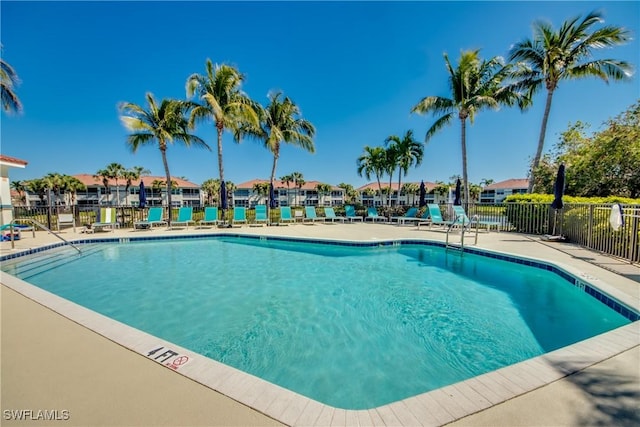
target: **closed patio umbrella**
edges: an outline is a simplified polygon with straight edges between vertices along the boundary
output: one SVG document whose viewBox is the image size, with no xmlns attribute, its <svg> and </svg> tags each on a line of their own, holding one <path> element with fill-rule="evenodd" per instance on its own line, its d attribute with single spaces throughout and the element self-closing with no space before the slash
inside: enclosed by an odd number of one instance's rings
<svg viewBox="0 0 640 427">
<path fill-rule="evenodd" d="M 554 217 L 553 231 L 552 236 L 555 236 L 556 232 L 557 219 L 558 211 L 563 208 L 563 198 L 565 183 L 565 165 L 561 164 L 559 167 L 554 185 L 554 199 L 551 205 L 551 207 L 555 210 Z"/>
<path fill-rule="evenodd" d="M 146 205 L 146 192 L 144 183 L 141 179 L 139 187 L 139 207 L 143 209 Z"/>
<path fill-rule="evenodd" d="M 228 204 L 227 195 L 226 185 L 224 180 L 222 180 L 220 186 L 220 207 L 222 211 L 222 217 L 223 223 L 224 225 L 225 216 L 225 212 L 228 208 Z"/>
<path fill-rule="evenodd" d="M 422 180 L 420 185 L 419 194 L 419 207 L 423 207 L 426 206 L 426 190 L 425 185 L 423 180 Z"/>
<path fill-rule="evenodd" d="M 458 178 L 456 182 L 454 201 L 453 205 L 457 206 L 461 205 L 461 182 L 459 178 Z"/>
</svg>

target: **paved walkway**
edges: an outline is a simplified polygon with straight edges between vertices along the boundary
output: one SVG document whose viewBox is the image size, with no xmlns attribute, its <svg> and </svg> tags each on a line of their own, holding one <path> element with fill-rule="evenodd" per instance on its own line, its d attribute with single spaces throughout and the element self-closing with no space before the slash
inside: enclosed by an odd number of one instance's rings
<svg viewBox="0 0 640 427">
<path fill-rule="evenodd" d="M 123 347 L 2 285 L 1 290 L 1 331 L 0 352 L 2 425 L 120 426 L 175 425 L 280 425 L 277 421 Z M 537 426 L 640 425 L 640 343 L 633 347 L 569 376 L 454 422 L 461 426 Z M 552 247 L 534 237 L 507 233 L 480 233 L 477 247 L 520 254 L 572 266 L 590 279 L 610 287 L 610 292 L 618 298 L 634 301 L 636 309 L 640 304 L 640 285 L 632 280 L 637 270 L 623 271 L 624 277 L 610 271 L 622 266 L 612 262 L 607 270 L 583 259 L 593 253 L 565 245 Z M 358 240 L 405 238 L 444 239 L 444 233 L 390 225 L 351 224 L 347 225 L 294 225 L 286 227 L 242 227 L 231 232 Z M 16 421 L 9 418 L 17 414 L 6 410 L 32 410 L 32 418 L 41 410 L 56 410 L 61 419 L 67 414 L 70 419 L 57 421 Z M 38 231 L 36 238 L 26 237 L 16 243 L 16 250 L 39 246 L 56 241 L 54 236 Z M 149 232 L 119 231 L 102 235 L 128 237 L 133 235 L 199 233 L 204 230 L 166 230 Z M 8 242 L 3 242 L 0 251 L 3 255 L 13 251 Z M 86 236 L 67 232 L 61 235 L 70 240 Z M 385 423 L 382 419 L 368 418 L 367 424 Z M 328 418 L 327 425 L 339 423 L 334 419 Z M 472 237 L 466 236 L 467 245 L 472 243 Z"/>
</svg>

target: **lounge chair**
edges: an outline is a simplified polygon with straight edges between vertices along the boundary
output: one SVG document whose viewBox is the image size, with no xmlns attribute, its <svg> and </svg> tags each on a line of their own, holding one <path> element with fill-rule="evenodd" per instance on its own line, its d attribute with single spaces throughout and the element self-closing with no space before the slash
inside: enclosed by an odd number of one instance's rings
<svg viewBox="0 0 640 427">
<path fill-rule="evenodd" d="M 267 213 L 267 205 L 261 204 L 255 206 L 255 225 L 266 225 L 268 220 Z"/>
<path fill-rule="evenodd" d="M 468 218 L 464 209 L 462 206 L 453 206 L 454 213 L 459 220 L 459 221 L 463 221 L 465 226 L 477 226 L 475 227 L 484 226 L 488 232 L 491 227 L 495 227 L 499 232 L 501 223 L 497 221 L 483 221 L 476 219 L 470 219 Z"/>
<path fill-rule="evenodd" d="M 71 213 L 60 213 L 59 215 L 58 213 L 57 224 L 57 230 L 60 231 L 61 227 L 61 225 L 71 225 L 73 228 L 74 233 L 76 230 L 75 218 L 73 214 Z"/>
<path fill-rule="evenodd" d="M 329 220 L 332 222 L 339 221 L 343 222 L 345 221 L 345 217 L 343 216 L 339 216 L 335 214 L 334 208 L 330 207 L 326 207 L 324 208 L 325 216 L 325 221 Z"/>
<path fill-rule="evenodd" d="M 284 223 L 295 222 L 295 220 L 292 216 L 291 208 L 288 206 L 286 207 L 281 207 L 280 210 L 280 223 Z"/>
<path fill-rule="evenodd" d="M 157 225 L 167 225 L 167 221 L 163 220 L 163 207 L 151 207 L 148 212 L 147 219 L 143 221 L 134 222 L 134 230 L 139 228 L 142 229 L 150 229 Z"/>
<path fill-rule="evenodd" d="M 399 216 L 391 217 L 391 221 L 396 220 L 398 223 L 398 225 L 403 225 L 407 223 L 405 222 L 419 222 L 420 218 L 416 216 L 418 212 L 418 208 L 414 207 L 410 207 L 407 211 L 404 216 Z"/>
<path fill-rule="evenodd" d="M 192 217 L 193 215 L 193 207 L 179 207 L 178 217 L 176 220 L 172 221 L 171 225 L 169 229 L 171 229 L 175 226 L 180 225 L 185 225 L 187 230 L 190 222 L 196 224 Z"/>
<path fill-rule="evenodd" d="M 365 221 L 367 220 L 371 220 L 372 222 L 379 221 L 386 221 L 385 217 L 378 214 L 377 209 L 374 207 L 369 207 L 367 210 L 367 217 L 365 217 Z"/>
<path fill-rule="evenodd" d="M 244 207 L 233 207 L 233 212 L 232 225 L 238 224 L 247 223 L 246 214 L 246 208 Z"/>
<path fill-rule="evenodd" d="M 357 216 L 355 210 L 355 208 L 351 205 L 345 205 L 345 213 L 346 217 L 350 222 L 359 221 L 363 221 L 363 217 L 361 216 Z"/>
<path fill-rule="evenodd" d="M 12 223 L 14 224 L 5 224 L 0 227 L 1 236 L 1 240 L 3 241 L 20 240 L 22 236 L 21 231 L 31 231 L 35 234 L 34 227 L 28 225 L 20 224 Z"/>
<path fill-rule="evenodd" d="M 294 212 L 294 216 L 295 222 L 302 221 L 300 222 L 304 222 L 304 212 L 301 210 L 296 209 Z"/>
<path fill-rule="evenodd" d="M 219 225 L 222 221 L 218 219 L 218 207 L 212 207 L 208 206 L 210 207 L 205 207 L 204 216 L 203 220 L 198 221 L 198 227 L 202 227 L 208 225 Z"/>
<path fill-rule="evenodd" d="M 305 217 L 303 221 L 308 220 L 314 223 L 317 221 L 321 221 L 325 218 L 321 218 L 316 215 L 316 212 L 315 207 L 311 206 L 306 206 L 305 209 Z"/>
<path fill-rule="evenodd" d="M 115 227 L 119 227 L 119 223 L 117 221 L 117 210 L 114 208 L 100 208 L 97 221 L 92 224 L 90 229 L 84 231 L 89 232 L 99 231 L 109 227 L 113 231 Z"/>
<path fill-rule="evenodd" d="M 451 224 L 451 222 L 444 220 L 441 213 L 440 208 L 437 204 L 427 204 L 427 211 L 429 215 L 429 219 L 427 220 L 423 219 L 417 222 L 417 227 L 419 230 L 421 225 L 429 225 L 429 229 L 434 225 L 438 225 L 443 227 Z"/>
</svg>

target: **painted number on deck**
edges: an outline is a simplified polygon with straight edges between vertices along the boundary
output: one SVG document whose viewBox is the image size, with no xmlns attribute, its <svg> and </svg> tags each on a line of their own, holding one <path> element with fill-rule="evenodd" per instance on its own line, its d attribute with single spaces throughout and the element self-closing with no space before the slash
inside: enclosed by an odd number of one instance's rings
<svg viewBox="0 0 640 427">
<path fill-rule="evenodd" d="M 181 366 L 185 364 L 189 361 L 189 357 L 185 355 L 180 355 L 176 352 L 170 349 L 163 347 L 158 347 L 158 348 L 151 350 L 146 355 L 159 363 L 160 363 L 172 369 L 177 370 Z"/>
</svg>

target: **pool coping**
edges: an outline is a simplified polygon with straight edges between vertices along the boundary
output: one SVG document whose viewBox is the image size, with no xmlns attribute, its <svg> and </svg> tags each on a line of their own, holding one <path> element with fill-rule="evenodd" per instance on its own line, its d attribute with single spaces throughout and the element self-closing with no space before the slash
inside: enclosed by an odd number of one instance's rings
<svg viewBox="0 0 640 427">
<path fill-rule="evenodd" d="M 438 389 L 369 410 L 346 410 L 325 405 L 266 381 L 190 351 L 82 307 L 3 272 L 2 283 L 6 286 L 118 344 L 171 369 L 285 424 L 292 425 L 352 425 L 356 424 L 415 425 L 442 425 L 531 391 L 635 347 L 640 341 L 640 329 L 636 322 L 549 353 Z M 369 246 L 394 241 L 416 243 L 427 239 L 383 239 L 363 242 L 351 240 L 285 237 L 292 240 L 353 242 Z M 616 295 L 615 288 L 599 281 L 597 288 L 638 312 L 637 301 L 629 301 L 629 296 Z M 501 253 L 506 256 L 554 265 L 577 278 L 582 274 L 572 267 L 533 258 Z M 84 242 L 120 240 L 119 239 L 80 239 Z M 502 254 L 497 251 L 482 249 L 483 252 Z M 174 238 L 182 238 L 186 236 L 170 236 Z"/>
</svg>

